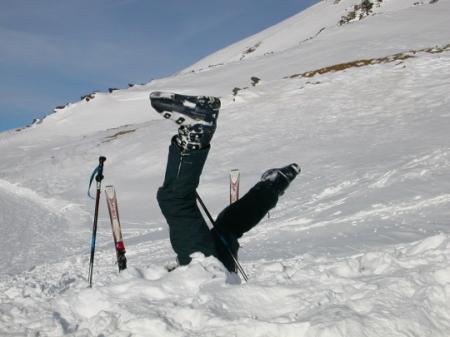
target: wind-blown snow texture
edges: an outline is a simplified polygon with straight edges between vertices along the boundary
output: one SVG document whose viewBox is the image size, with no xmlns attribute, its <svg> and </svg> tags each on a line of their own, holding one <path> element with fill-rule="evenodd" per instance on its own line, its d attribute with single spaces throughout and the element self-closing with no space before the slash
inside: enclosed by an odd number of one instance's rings
<svg viewBox="0 0 450 337">
<path fill-rule="evenodd" d="M 358 21 L 338 26 L 338 21 L 352 10 L 357 1 L 323 1 L 282 23 L 207 57 L 178 75 L 109 94 L 99 92 L 88 102 L 84 100 L 62 108 L 26 129 L 0 133 L 0 229 L 2 248 L 0 287 L 0 336 L 434 336 L 450 335 L 450 99 L 447 91 L 450 86 L 450 2 L 442 0 L 434 3 L 403 0 L 376 1 L 372 14 Z M 174 260 L 165 223 L 154 198 L 163 177 L 168 143 L 176 127 L 153 111 L 147 97 L 152 90 L 168 90 L 191 94 L 211 94 L 220 96 L 223 102 L 218 127 L 199 191 L 215 215 L 228 203 L 228 171 L 233 168 L 241 169 L 241 194 L 254 184 L 265 169 L 298 161 L 302 171 L 267 219 L 243 238 L 240 258 L 251 280 L 246 284 L 227 274 L 217 260 L 196 255 L 192 264 L 169 273 L 163 266 Z M 93 203 L 86 197 L 87 181 L 99 155 L 107 156 L 104 185 L 115 184 L 130 269 L 118 275 L 105 200 L 101 205 L 93 290 L 86 288 Z M 313 78 L 306 74 L 317 70 Z"/>
</svg>

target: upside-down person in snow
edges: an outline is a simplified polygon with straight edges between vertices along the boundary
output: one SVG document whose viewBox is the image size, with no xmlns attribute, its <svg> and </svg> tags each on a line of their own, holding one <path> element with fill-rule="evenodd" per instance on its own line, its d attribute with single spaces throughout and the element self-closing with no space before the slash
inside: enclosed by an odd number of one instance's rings
<svg viewBox="0 0 450 337">
<path fill-rule="evenodd" d="M 196 192 L 202 171 L 210 149 L 210 141 L 216 129 L 218 116 L 221 103 L 217 97 L 197 96 L 187 96 L 162 92 L 152 92 L 150 96 L 152 107 L 166 118 L 171 119 L 179 125 L 178 134 L 174 135 L 171 141 L 163 186 L 158 189 L 157 200 L 169 226 L 171 244 L 177 256 L 178 263 L 183 266 L 190 263 L 191 259 L 190 255 L 195 252 L 200 252 L 207 256 L 213 255 L 220 260 L 229 271 L 234 272 L 236 268 L 234 260 L 230 255 L 230 251 L 237 257 L 239 245 L 238 240 L 243 234 L 255 226 L 277 203 L 279 196 L 283 194 L 290 183 L 300 171 L 298 164 L 291 164 L 281 168 L 271 169 L 263 173 L 260 181 L 241 198 L 224 209 L 218 216 L 213 230 L 209 229 L 196 203 Z"/>
</svg>

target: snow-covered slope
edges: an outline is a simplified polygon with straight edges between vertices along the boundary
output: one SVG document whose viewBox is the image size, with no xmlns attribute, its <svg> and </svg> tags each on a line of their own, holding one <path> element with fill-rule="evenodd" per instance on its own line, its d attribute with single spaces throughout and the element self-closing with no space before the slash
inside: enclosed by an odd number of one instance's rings
<svg viewBox="0 0 450 337">
<path fill-rule="evenodd" d="M 440 26 L 445 20 L 445 16 L 437 17 L 434 13 L 435 8 L 418 8 L 418 6 L 428 6 L 429 2 L 410 0 L 372 0 L 372 6 L 365 11 L 360 8 L 364 1 L 346 0 L 322 0 L 310 8 L 280 23 L 204 58 L 188 68 L 184 72 L 206 70 L 234 62 L 269 56 L 292 49 L 298 52 L 304 49 L 310 53 L 310 44 L 320 44 L 323 53 L 331 52 L 337 56 L 334 50 L 349 39 L 358 40 L 358 45 L 352 45 L 364 50 L 366 44 L 370 44 L 370 56 L 374 56 L 375 44 L 379 44 L 378 48 L 400 48 L 413 48 L 412 42 L 410 38 L 407 46 L 403 44 L 396 46 L 386 41 L 387 35 L 381 39 L 380 34 L 392 35 L 387 39 L 400 41 L 398 33 L 418 37 L 411 30 L 421 31 L 425 33 L 429 42 L 437 43 L 435 31 L 423 26 L 432 25 Z M 347 25 L 361 20 L 372 21 L 361 25 Z M 423 15 L 429 15 L 440 21 L 428 20 Z M 350 53 L 353 57 L 357 55 L 357 51 L 353 49 Z M 376 34 L 377 40 L 373 42 L 372 34 Z M 414 17 L 414 11 L 420 12 L 419 16 Z M 429 9 L 433 10 L 429 13 L 424 13 Z M 409 31 L 404 30 L 406 24 Z M 412 24 L 413 19 L 416 23 Z"/>
<path fill-rule="evenodd" d="M 372 15 L 339 26 L 339 22 L 359 1 L 324 1 L 276 26 L 211 55 L 178 75 L 109 94 L 97 92 L 92 99 L 73 103 L 23 130 L 0 133 L 0 231 L 3 251 L 0 266 L 0 335 L 90 336 L 448 336 L 450 317 L 449 223 L 450 215 L 450 99 L 447 92 L 450 85 L 450 1 L 417 4 L 404 0 L 386 0 L 375 4 Z M 250 283 L 237 285 L 237 280 L 226 274 L 216 260 L 197 256 L 193 264 L 168 274 L 162 266 L 174 259 L 168 240 L 167 226 L 156 204 L 155 193 L 163 178 L 168 141 L 177 128 L 152 110 L 148 101 L 149 91 L 162 89 L 187 93 L 215 94 L 223 100 L 219 123 L 199 191 L 215 215 L 227 204 L 228 170 L 239 167 L 243 194 L 266 168 L 298 161 L 303 170 L 268 218 L 243 238 L 240 258 L 250 277 Z M 130 269 L 117 276 L 108 217 L 102 200 L 93 289 L 85 290 L 93 206 L 86 194 L 88 179 L 99 155 L 107 156 L 104 185 L 114 184 L 118 193 L 120 211 Z M 256 41 L 262 42 L 253 53 L 241 54 Z M 305 41 L 324 26 L 319 35 Z"/>
<path fill-rule="evenodd" d="M 351 10 L 358 0 L 342 0 L 337 5 L 335 0 L 323 1 L 292 18 L 250 38 L 262 41 L 270 49 L 276 52 L 235 62 L 230 62 L 230 55 L 240 55 L 242 49 L 239 44 L 228 47 L 190 67 L 178 75 L 154 81 L 144 86 L 138 85 L 132 88 L 111 93 L 95 93 L 89 101 L 83 100 L 65 107 L 36 124 L 33 136 L 41 135 L 44 139 L 49 135 L 70 135 L 77 136 L 130 124 L 135 124 L 157 119 L 157 116 L 149 115 L 148 94 L 150 90 L 175 90 L 187 93 L 199 92 L 222 97 L 229 97 L 235 88 L 243 88 L 251 86 L 251 77 L 256 77 L 264 81 L 278 80 L 294 74 L 306 72 L 337 64 L 363 59 L 384 57 L 400 53 L 449 44 L 450 19 L 450 11 L 447 0 L 441 0 L 434 4 L 422 3 L 415 5 L 413 0 L 384 0 L 380 8 L 375 5 L 373 11 L 377 14 L 366 17 L 362 20 L 339 26 L 339 19 Z M 318 22 L 321 26 L 331 25 L 319 35 L 299 45 L 297 36 L 303 37 L 303 32 Z M 207 68 L 214 63 L 224 64 L 223 66 Z M 276 47 L 276 41 L 284 41 L 282 46 Z M 194 70 L 202 67 L 210 71 L 202 71 Z"/>
</svg>

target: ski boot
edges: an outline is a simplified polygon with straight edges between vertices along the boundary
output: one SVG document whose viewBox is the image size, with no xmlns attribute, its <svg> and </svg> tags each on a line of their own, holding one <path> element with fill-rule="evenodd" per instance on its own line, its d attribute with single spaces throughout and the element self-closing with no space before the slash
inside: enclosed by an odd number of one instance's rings
<svg viewBox="0 0 450 337">
<path fill-rule="evenodd" d="M 177 144 L 184 150 L 197 150 L 208 146 L 216 128 L 216 123 L 221 103 L 219 98 L 208 96 L 189 96 L 172 93 L 156 91 L 150 94 L 150 98 L 152 107 L 165 118 L 174 121 L 179 127 L 176 139 Z"/>
<path fill-rule="evenodd" d="M 300 167 L 295 163 L 294 163 L 281 168 L 270 169 L 263 173 L 261 177 L 261 181 L 269 181 L 277 192 L 279 196 L 283 195 L 285 191 L 289 185 L 301 171 Z"/>
</svg>

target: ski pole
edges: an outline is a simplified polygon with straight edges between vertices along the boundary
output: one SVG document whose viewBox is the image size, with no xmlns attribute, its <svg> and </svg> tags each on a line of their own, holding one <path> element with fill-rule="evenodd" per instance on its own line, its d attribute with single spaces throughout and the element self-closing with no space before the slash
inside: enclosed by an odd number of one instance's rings
<svg viewBox="0 0 450 337">
<path fill-rule="evenodd" d="M 91 183 L 95 174 L 96 186 L 96 197 L 94 219 L 92 236 L 91 245 L 91 249 L 89 269 L 89 275 L 88 277 L 89 285 L 92 289 L 93 268 L 94 264 L 94 258 L 96 241 L 97 225 L 98 218 L 99 204 L 101 189 L 101 182 L 104 178 L 103 173 L 103 165 L 106 160 L 106 157 L 100 156 L 99 159 L 99 164 L 92 174 L 89 187 L 90 187 Z"/>
<path fill-rule="evenodd" d="M 225 239 L 215 228 L 215 222 L 205 205 L 197 192 L 194 193 L 196 193 L 196 197 L 206 214 L 212 224 L 214 229 L 213 231 L 219 238 L 225 247 L 232 258 L 237 268 L 243 277 L 246 282 L 248 281 L 248 277 L 245 272 L 243 268 L 234 255 Z"/>
</svg>

